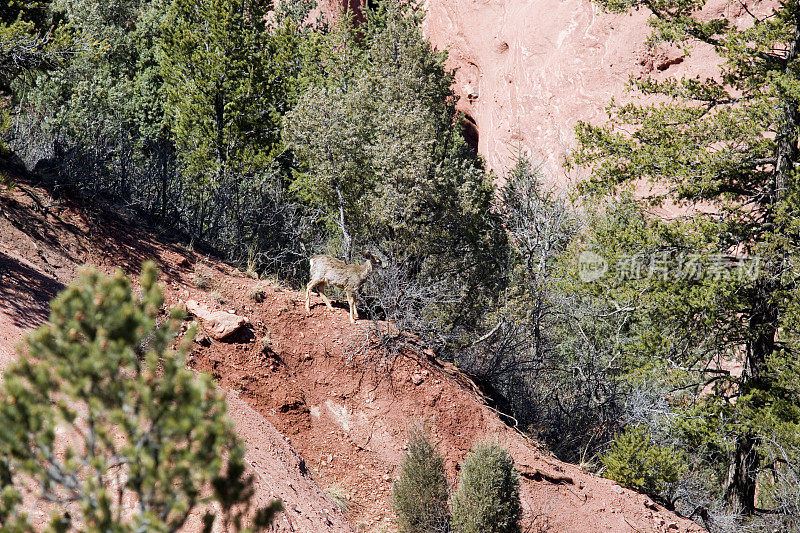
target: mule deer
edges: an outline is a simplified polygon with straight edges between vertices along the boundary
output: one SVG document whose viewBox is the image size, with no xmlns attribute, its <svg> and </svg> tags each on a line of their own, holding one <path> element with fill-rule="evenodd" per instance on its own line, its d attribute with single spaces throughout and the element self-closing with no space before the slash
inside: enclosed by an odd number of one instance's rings
<svg viewBox="0 0 800 533">
<path fill-rule="evenodd" d="M 310 317 L 310 293 L 315 288 L 329 309 L 333 311 L 333 306 L 325 294 L 324 289 L 326 285 L 337 287 L 345 291 L 349 305 L 349 317 L 352 324 L 358 319 L 358 313 L 356 307 L 356 295 L 358 291 L 368 278 L 376 267 L 382 267 L 381 261 L 370 253 L 364 250 L 362 254 L 366 260 L 362 265 L 349 264 L 327 255 L 321 255 L 313 256 L 310 260 L 310 275 L 311 279 L 306 288 L 306 311 Z"/>
</svg>

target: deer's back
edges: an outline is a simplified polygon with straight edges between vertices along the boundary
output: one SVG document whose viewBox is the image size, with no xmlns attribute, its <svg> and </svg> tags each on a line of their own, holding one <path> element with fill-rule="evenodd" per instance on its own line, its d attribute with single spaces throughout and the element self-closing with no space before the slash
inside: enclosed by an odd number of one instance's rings
<svg viewBox="0 0 800 533">
<path fill-rule="evenodd" d="M 346 289 L 357 290 L 361 283 L 361 279 L 360 275 L 363 269 L 361 266 L 348 264 L 338 259 L 325 255 L 317 255 L 310 258 L 310 275 L 312 280 L 324 280 L 326 284 Z"/>
</svg>

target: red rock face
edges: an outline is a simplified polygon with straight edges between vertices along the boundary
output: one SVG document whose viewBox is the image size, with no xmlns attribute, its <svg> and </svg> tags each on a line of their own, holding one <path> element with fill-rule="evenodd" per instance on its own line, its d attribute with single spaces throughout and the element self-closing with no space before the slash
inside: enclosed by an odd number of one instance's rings
<svg viewBox="0 0 800 533">
<path fill-rule="evenodd" d="M 428 13 L 423 28 L 433 47 L 449 51 L 448 66 L 455 71 L 455 92 L 460 97 L 458 107 L 473 121 L 465 129 L 471 143 L 475 141 L 489 168 L 501 176 L 513 165 L 514 156 L 521 150 L 542 167 L 548 182 L 564 187 L 586 176 L 586 170 L 568 172 L 563 168 L 564 156 L 576 147 L 575 126 L 580 121 L 602 122 L 607 119 L 605 109 L 613 97 L 619 102 L 628 99 L 628 77 L 651 75 L 655 77 L 708 75 L 716 72 L 717 59 L 711 50 L 698 47 L 688 59 L 679 50 L 651 51 L 644 44 L 649 31 L 646 11 L 620 15 L 606 14 L 588 0 L 427 0 Z M 725 15 L 739 25 L 749 24 L 749 17 L 741 4 L 730 4 L 725 0 L 711 0 L 704 11 L 710 16 Z M 321 0 L 327 6 L 357 5 L 359 0 Z M 758 12 L 767 10 L 769 2 L 750 2 Z"/>
<path fill-rule="evenodd" d="M 521 149 L 533 162 L 541 164 L 548 181 L 564 185 L 581 177 L 580 172 L 568 173 L 563 167 L 564 156 L 576 145 L 574 130 L 578 121 L 602 122 L 606 117 L 604 109 L 612 98 L 624 98 L 629 75 L 653 74 L 659 76 L 694 72 L 678 51 L 671 55 L 648 52 L 643 44 L 648 33 L 644 11 L 629 15 L 606 15 L 587 0 L 430 0 L 424 31 L 435 47 L 449 50 L 449 64 L 456 72 L 456 92 L 460 97 L 459 108 L 475 120 L 479 134 L 479 150 L 490 168 L 502 176 Z M 691 56 L 693 64 L 714 66 L 713 58 L 706 53 Z"/>
<path fill-rule="evenodd" d="M 366 0 L 318 0 L 318 4 L 322 12 L 326 14 L 327 17 L 335 18 L 339 14 L 349 9 L 355 15 L 358 20 L 363 20 L 362 15 L 362 5 L 365 5 Z"/>
</svg>

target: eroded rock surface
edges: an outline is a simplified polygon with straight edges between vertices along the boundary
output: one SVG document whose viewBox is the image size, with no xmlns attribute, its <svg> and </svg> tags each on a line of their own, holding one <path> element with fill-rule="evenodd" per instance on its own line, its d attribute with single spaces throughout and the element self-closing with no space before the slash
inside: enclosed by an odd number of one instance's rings
<svg viewBox="0 0 800 533">
<path fill-rule="evenodd" d="M 455 91 L 460 97 L 458 107 L 475 121 L 479 136 L 478 148 L 490 168 L 502 176 L 520 149 L 528 154 L 534 163 L 541 164 L 547 179 L 563 186 L 582 177 L 580 171 L 567 171 L 563 166 L 564 156 L 576 146 L 575 127 L 578 121 L 602 122 L 606 120 L 605 110 L 612 98 L 626 100 L 628 76 L 690 76 L 716 73 L 716 59 L 710 50 L 699 48 L 687 59 L 679 50 L 649 51 L 644 43 L 649 31 L 646 11 L 620 15 L 606 14 L 588 0 L 429 0 L 424 30 L 435 47 L 449 50 L 449 66 L 456 71 Z M 708 13 L 724 12 L 735 21 L 745 22 L 748 16 L 742 7 L 715 0 Z"/>
<path fill-rule="evenodd" d="M 185 304 L 187 311 L 196 317 L 200 320 L 206 333 L 215 340 L 222 340 L 228 338 L 239 330 L 248 323 L 248 318 L 225 311 L 214 311 L 190 298 Z"/>
</svg>

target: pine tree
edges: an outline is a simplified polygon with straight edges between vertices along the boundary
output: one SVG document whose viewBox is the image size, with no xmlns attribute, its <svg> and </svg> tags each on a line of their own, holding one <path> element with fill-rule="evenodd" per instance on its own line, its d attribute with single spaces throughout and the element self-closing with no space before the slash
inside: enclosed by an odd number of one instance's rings
<svg viewBox="0 0 800 533">
<path fill-rule="evenodd" d="M 98 0 L 76 0 L 55 3 L 53 17 L 59 21 L 55 34 L 75 42 L 74 50 L 55 68 L 32 77 L 27 86 L 17 88 L 18 98 L 26 98 L 16 111 L 21 129 L 12 145 L 33 166 L 42 158 L 51 158 L 59 184 L 67 182 L 73 192 L 90 197 L 101 192 L 112 199 L 132 199 L 138 203 L 147 203 L 151 196 L 166 199 L 171 152 L 166 124 L 163 83 L 154 52 L 168 0 L 123 0 L 111 3 Z M 150 179 L 160 185 L 157 193 L 150 185 Z"/>
<path fill-rule="evenodd" d="M 224 399 L 208 376 L 195 374 L 185 367 L 185 355 L 190 346 L 191 334 L 179 340 L 181 312 L 160 316 L 163 300 L 154 264 L 144 264 L 141 279 L 141 297 L 136 296 L 127 278 L 119 271 L 109 278 L 90 269 L 52 301 L 50 321 L 28 336 L 26 351 L 5 371 L 0 404 L 0 450 L 5 463 L 0 463 L 5 501 L 13 503 L 22 490 L 34 490 L 56 506 L 52 524 L 58 531 L 76 524 L 90 531 L 118 531 L 129 528 L 153 531 L 177 530 L 184 524 L 192 511 L 209 499 L 221 503 L 223 526 L 240 528 L 252 494 L 253 479 L 243 469 L 243 449 L 227 416 Z M 256 512 L 257 525 L 264 526 L 279 508 L 277 503 Z M 209 527 L 216 519 L 212 513 L 205 521 Z M 0 511 L 13 518 L 13 513 L 0 506 Z"/>
<path fill-rule="evenodd" d="M 659 222 L 647 217 L 615 235 L 625 246 L 636 241 L 674 261 L 681 252 L 696 255 L 696 262 L 714 267 L 721 276 L 677 283 L 634 282 L 626 285 L 640 288 L 638 300 L 628 300 L 649 329 L 640 329 L 629 353 L 636 354 L 673 379 L 668 392 L 674 399 L 691 391 L 694 419 L 686 418 L 685 435 L 693 449 L 709 451 L 703 459 L 716 471 L 726 500 L 738 511 L 751 515 L 757 511 L 756 488 L 761 472 L 797 471 L 800 447 L 795 429 L 800 423 L 800 404 L 795 385 L 800 375 L 794 361 L 797 348 L 797 272 L 795 266 L 800 238 L 800 190 L 797 169 L 800 159 L 798 144 L 800 88 L 800 5 L 787 1 L 754 14 L 745 8 L 746 24 L 730 21 L 725 14 L 699 14 L 707 3 L 684 0 L 597 0 L 602 7 L 615 12 L 644 8 L 652 12 L 650 45 L 675 45 L 688 53 L 695 44 L 714 51 L 721 62 L 719 77 L 656 80 L 647 78 L 632 81 L 636 90 L 660 103 L 611 104 L 609 125 L 580 124 L 577 131 L 580 145 L 572 161 L 592 167 L 594 173 L 585 190 L 601 193 L 642 182 L 656 185 L 647 199 L 649 205 L 676 205 L 687 214 L 678 220 Z M 756 272 L 742 278 L 730 275 L 730 264 L 758 261 Z M 743 359 L 743 369 L 740 376 L 722 369 L 719 360 Z"/>
<path fill-rule="evenodd" d="M 445 533 L 449 532 L 448 485 L 443 460 L 436 448 L 430 441 L 423 429 L 417 427 L 411 430 L 408 442 L 408 449 L 400 465 L 401 473 L 393 487 L 392 500 L 394 509 L 397 516 L 401 533 Z"/>
<path fill-rule="evenodd" d="M 386 264 L 402 266 L 400 286 L 409 287 L 414 284 L 439 285 L 436 303 L 419 305 L 426 309 L 424 321 L 439 332 L 474 324 L 486 301 L 497 292 L 497 277 L 489 274 L 505 251 L 505 239 L 498 220 L 492 211 L 493 187 L 476 154 L 463 141 L 451 86 L 453 76 L 444 69 L 444 54 L 433 51 L 418 26 L 420 11 L 407 5 L 387 0 L 366 13 L 366 20 L 356 32 L 346 26 L 337 28 L 325 39 L 319 71 L 284 123 L 285 140 L 300 161 L 291 187 L 299 197 L 321 211 L 330 230 L 329 248 L 347 258 L 362 245 L 377 246 L 389 259 Z"/>
<path fill-rule="evenodd" d="M 610 449 L 601 458 L 602 462 L 605 467 L 604 476 L 614 480 L 627 487 L 656 496 L 661 496 L 670 491 L 679 481 L 683 464 L 675 450 L 668 447 L 655 445 L 644 427 L 636 426 L 628 429 L 616 437 Z"/>
<path fill-rule="evenodd" d="M 300 46 L 298 23 L 289 16 L 279 17 L 278 28 L 267 22 L 268 3 L 246 0 L 204 0 L 200 1 L 174 0 L 163 23 L 164 36 L 160 52 L 161 72 L 166 82 L 168 108 L 173 134 L 183 158 L 186 174 L 200 180 L 220 181 L 228 174 L 250 174 L 268 165 L 271 153 L 280 139 L 280 115 L 288 108 L 291 93 L 296 90 L 293 79 L 301 68 L 288 51 Z"/>
<path fill-rule="evenodd" d="M 522 514 L 519 492 L 519 475 L 515 469 L 513 459 L 506 449 L 496 444 L 477 444 L 463 463 L 457 491 L 452 495 L 450 503 L 454 533 L 521 533 L 521 527 L 519 522 Z"/>
<path fill-rule="evenodd" d="M 16 104 L 12 87 L 16 80 L 39 70 L 43 70 L 56 66 L 59 62 L 61 56 L 68 48 L 68 39 L 56 38 L 48 26 L 53 20 L 51 13 L 49 0 L 37 2 L 26 2 L 15 0 L 0 3 L 0 157 L 8 157 L 10 150 L 4 141 L 12 124 L 10 109 Z M 11 181 L 4 173 L 0 173 L 0 185 Z"/>
<path fill-rule="evenodd" d="M 247 195 L 258 194 L 270 185 L 277 155 L 282 152 L 281 135 L 282 116 L 293 106 L 299 94 L 305 64 L 303 50 L 308 40 L 313 40 L 309 27 L 301 25 L 310 8 L 307 1 L 297 3 L 288 9 L 282 2 L 274 12 L 270 2 L 246 0 L 172 0 L 162 23 L 163 37 L 160 41 L 158 55 L 161 74 L 165 81 L 165 107 L 180 166 L 183 199 L 192 211 L 191 227 L 203 241 L 209 229 L 225 236 L 225 240 L 239 242 L 247 239 L 247 245 L 258 247 L 257 237 L 250 228 L 259 226 L 259 220 L 246 220 L 246 205 L 260 205 L 264 199 L 248 200 Z"/>
</svg>

